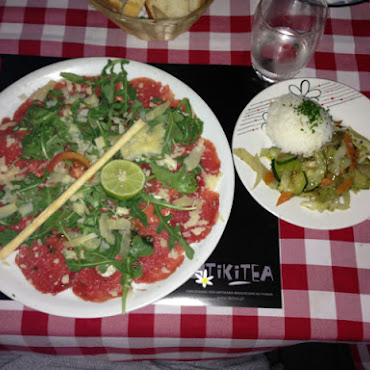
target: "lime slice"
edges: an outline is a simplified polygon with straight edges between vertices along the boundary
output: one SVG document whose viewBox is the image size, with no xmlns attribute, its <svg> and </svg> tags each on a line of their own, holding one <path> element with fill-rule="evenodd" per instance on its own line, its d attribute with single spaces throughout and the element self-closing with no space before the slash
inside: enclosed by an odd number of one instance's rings
<svg viewBox="0 0 370 370">
<path fill-rule="evenodd" d="M 122 160 L 113 160 L 104 166 L 101 173 L 101 185 L 108 194 L 118 199 L 123 200 L 129 199 L 141 192 L 145 184 L 145 174 L 139 165 L 133 162 L 126 160 Z"/>
</svg>

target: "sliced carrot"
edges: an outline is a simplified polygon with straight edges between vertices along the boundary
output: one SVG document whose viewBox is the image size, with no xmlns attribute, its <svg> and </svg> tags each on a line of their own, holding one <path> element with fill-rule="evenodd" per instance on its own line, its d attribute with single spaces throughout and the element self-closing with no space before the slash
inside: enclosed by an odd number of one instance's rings
<svg viewBox="0 0 370 370">
<path fill-rule="evenodd" d="M 347 179 L 336 189 L 336 193 L 339 195 L 343 194 L 346 191 L 350 189 L 353 183 L 353 177 L 351 177 Z"/>
<path fill-rule="evenodd" d="M 276 205 L 278 206 L 283 203 L 291 199 L 291 198 L 293 194 L 292 192 L 281 192 L 281 194 Z"/>
<path fill-rule="evenodd" d="M 334 181 L 332 179 L 328 178 L 324 178 L 321 182 L 319 186 L 322 187 L 327 186 L 333 184 Z"/>
<path fill-rule="evenodd" d="M 357 164 L 357 161 L 355 160 L 353 160 L 349 168 L 352 173 L 355 169 Z"/>
<path fill-rule="evenodd" d="M 264 176 L 264 183 L 265 181 L 266 185 L 269 185 L 275 178 L 275 177 L 272 171 L 268 171 Z"/>
<path fill-rule="evenodd" d="M 353 145 L 352 140 L 349 134 L 345 134 L 344 139 L 347 149 L 346 155 L 349 157 L 352 157 L 355 153 L 355 149 Z"/>
<path fill-rule="evenodd" d="M 355 167 L 356 169 L 357 161 L 357 152 L 352 142 L 352 140 L 349 134 L 345 134 L 344 139 L 347 149 L 346 155 L 351 159 L 350 171 L 354 171 Z"/>
</svg>

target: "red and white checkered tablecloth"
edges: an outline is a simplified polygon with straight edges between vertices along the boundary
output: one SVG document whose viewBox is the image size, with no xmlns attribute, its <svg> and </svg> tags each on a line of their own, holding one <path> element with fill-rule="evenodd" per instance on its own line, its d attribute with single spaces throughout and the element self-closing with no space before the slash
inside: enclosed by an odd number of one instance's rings
<svg viewBox="0 0 370 370">
<path fill-rule="evenodd" d="M 162 359 L 202 359 L 236 357 L 252 352 L 261 351 L 305 341 L 340 341 L 359 344 L 352 350 L 358 369 L 370 364 L 370 311 L 370 219 L 356 226 L 337 231 L 322 231 L 300 228 L 280 220 L 280 242 L 283 309 L 167 306 L 157 303 L 126 315 L 99 319 L 75 319 L 58 317 L 34 311 L 14 301 L 0 301 L 0 351 L 22 351 L 113 360 Z M 250 35 L 252 16 L 258 0 L 217 0 L 189 31 L 170 42 L 147 42 L 126 34 L 101 14 L 88 6 L 86 0 L 0 0 L 0 54 L 9 54 L 66 57 L 81 57 L 102 56 L 121 57 L 148 63 L 250 65 Z M 370 97 L 370 3 L 366 2 L 354 6 L 331 8 L 325 31 L 315 55 L 299 76 L 328 78 L 349 85 Z"/>
</svg>

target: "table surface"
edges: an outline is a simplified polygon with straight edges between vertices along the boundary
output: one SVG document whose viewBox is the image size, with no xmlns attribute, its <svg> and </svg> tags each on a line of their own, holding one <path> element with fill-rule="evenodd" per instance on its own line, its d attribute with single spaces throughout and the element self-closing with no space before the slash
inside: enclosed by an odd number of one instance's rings
<svg viewBox="0 0 370 370">
<path fill-rule="evenodd" d="M 113 360 L 162 359 L 200 359 L 234 357 L 309 340 L 318 341 L 339 341 L 364 344 L 356 347 L 355 358 L 360 363 L 370 362 L 369 351 L 365 344 L 370 342 L 370 220 L 346 229 L 331 231 L 300 228 L 279 220 L 279 231 L 283 309 L 228 307 L 193 307 L 153 304 L 127 315 L 98 319 L 75 319 L 58 317 L 35 311 L 15 301 L 0 300 L 0 350 L 31 351 L 58 355 L 91 356 L 95 358 Z M 169 42 L 144 41 L 125 33 L 101 14 L 88 6 L 86 0 L 0 0 L 0 54 L 65 58 L 101 56 L 120 57 L 150 63 L 221 66 L 250 67 L 250 33 L 253 14 L 257 4 L 257 0 L 215 0 L 205 14 L 191 27 L 190 31 Z M 299 73 L 298 77 L 320 77 L 335 80 L 355 88 L 370 98 L 370 3 L 366 2 L 357 5 L 331 8 L 325 30 L 317 50 L 307 67 Z M 245 106 L 251 98 L 246 96 Z"/>
</svg>

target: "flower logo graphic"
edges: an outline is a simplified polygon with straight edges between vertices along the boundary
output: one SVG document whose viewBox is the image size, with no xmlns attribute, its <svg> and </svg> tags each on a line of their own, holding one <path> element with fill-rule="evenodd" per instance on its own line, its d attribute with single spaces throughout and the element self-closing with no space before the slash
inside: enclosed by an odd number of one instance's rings
<svg viewBox="0 0 370 370">
<path fill-rule="evenodd" d="M 307 98 L 316 99 L 318 100 L 322 92 L 318 89 L 311 89 L 310 81 L 306 80 L 302 80 L 304 81 L 301 81 L 300 87 L 293 85 L 289 85 L 289 90 L 293 95 L 306 97 Z"/>
<path fill-rule="evenodd" d="M 205 289 L 207 285 L 213 286 L 213 282 L 211 280 L 215 277 L 211 276 L 208 276 L 208 272 L 206 268 L 202 273 L 202 271 L 198 271 L 195 275 L 197 279 L 195 282 L 199 284 L 202 284 L 203 289 L 204 287 Z"/>
</svg>

